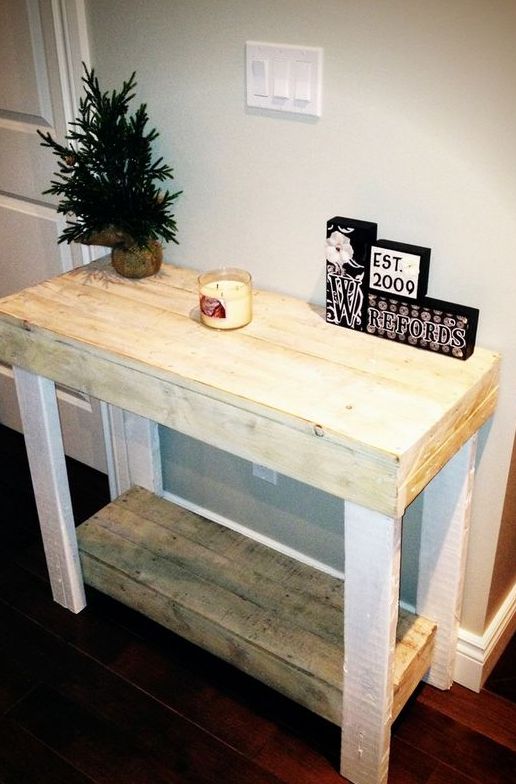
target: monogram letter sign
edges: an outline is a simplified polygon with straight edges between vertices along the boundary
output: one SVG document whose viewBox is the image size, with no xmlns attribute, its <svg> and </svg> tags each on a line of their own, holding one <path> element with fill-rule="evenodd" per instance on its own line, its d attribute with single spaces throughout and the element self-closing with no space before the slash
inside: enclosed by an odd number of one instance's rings
<svg viewBox="0 0 516 784">
<path fill-rule="evenodd" d="M 476 309 L 427 297 L 431 249 L 377 238 L 377 224 L 369 222 L 339 217 L 335 217 L 327 222 L 326 261 L 326 319 L 329 323 L 465 360 L 473 353 L 479 313 Z"/>
</svg>

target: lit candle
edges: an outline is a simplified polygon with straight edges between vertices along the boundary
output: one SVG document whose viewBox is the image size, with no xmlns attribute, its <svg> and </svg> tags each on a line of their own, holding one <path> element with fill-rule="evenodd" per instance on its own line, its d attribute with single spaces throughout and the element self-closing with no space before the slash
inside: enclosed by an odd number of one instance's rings
<svg viewBox="0 0 516 784">
<path fill-rule="evenodd" d="M 233 329 L 244 326 L 250 322 L 252 317 L 252 295 L 251 276 L 247 271 L 229 267 L 225 267 L 204 273 L 199 276 L 200 317 L 203 324 L 216 329 Z"/>
</svg>

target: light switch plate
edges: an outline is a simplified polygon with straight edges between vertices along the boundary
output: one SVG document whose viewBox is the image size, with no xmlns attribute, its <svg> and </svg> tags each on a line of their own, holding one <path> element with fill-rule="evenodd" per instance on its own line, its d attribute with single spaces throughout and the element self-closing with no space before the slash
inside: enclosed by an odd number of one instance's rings
<svg viewBox="0 0 516 784">
<path fill-rule="evenodd" d="M 276 44 L 247 41 L 246 46 L 246 94 L 247 106 L 284 112 L 290 112 L 312 116 L 321 116 L 322 106 L 322 71 L 323 49 L 319 47 L 297 46 L 286 44 Z"/>
</svg>

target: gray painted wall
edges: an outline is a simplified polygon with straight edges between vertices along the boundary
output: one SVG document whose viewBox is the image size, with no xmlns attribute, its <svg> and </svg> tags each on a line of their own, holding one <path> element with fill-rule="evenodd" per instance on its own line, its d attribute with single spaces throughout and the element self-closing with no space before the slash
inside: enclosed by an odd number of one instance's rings
<svg viewBox="0 0 516 784">
<path fill-rule="evenodd" d="M 516 242 L 516 103 L 513 96 L 516 79 L 516 3 L 512 0 L 382 0 L 148 0 L 86 0 L 93 62 L 107 87 L 117 86 L 136 68 L 139 99 L 147 101 L 151 118 L 162 134 L 156 148 L 175 166 L 177 186 L 185 190 L 177 208 L 180 247 L 171 246 L 165 254 L 171 263 L 205 270 L 227 262 L 251 270 L 257 285 L 321 303 L 324 297 L 323 245 L 325 221 L 336 213 L 379 222 L 381 236 L 432 248 L 429 295 L 481 308 L 478 343 L 505 354 L 500 403 L 494 422 L 484 435 L 475 493 L 462 625 L 475 634 L 483 634 L 492 583 L 502 595 L 512 586 L 515 572 L 502 564 L 493 572 L 515 426 L 516 332 L 514 253 Z M 244 47 L 247 39 L 324 47 L 323 114 L 317 121 L 246 109 L 244 102 Z M 297 508 L 325 509 L 316 518 L 317 540 L 337 556 L 338 514 L 333 499 L 315 498 L 283 481 L 274 500 L 287 538 L 302 529 L 301 539 L 306 542 L 307 518 L 286 510 L 287 498 Z M 215 505 L 238 493 L 225 478 L 244 473 L 236 463 L 202 492 L 194 474 L 182 478 L 184 494 L 202 493 Z M 167 486 L 179 481 L 172 462 L 173 448 L 186 460 L 189 448 L 166 437 L 163 444 Z M 264 498 L 252 496 L 246 507 L 246 516 L 263 524 Z M 206 470 L 220 459 L 197 456 Z M 249 490 L 248 472 L 242 486 Z"/>
<path fill-rule="evenodd" d="M 165 489 L 189 502 L 243 525 L 288 547 L 298 551 L 340 572 L 344 570 L 343 525 L 343 505 L 340 499 L 279 474 L 275 485 L 253 476 L 252 463 L 206 445 L 197 440 L 165 428 L 160 428 Z M 420 506 L 417 498 L 406 513 L 404 521 L 402 584 L 401 589 L 402 598 L 410 604 L 415 604 L 415 589 L 417 556 L 419 543 Z"/>
</svg>

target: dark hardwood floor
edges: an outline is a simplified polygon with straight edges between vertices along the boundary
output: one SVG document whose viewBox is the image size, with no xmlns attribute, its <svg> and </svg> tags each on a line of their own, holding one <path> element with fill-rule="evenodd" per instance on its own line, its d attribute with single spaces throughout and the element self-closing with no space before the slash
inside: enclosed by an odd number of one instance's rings
<svg viewBox="0 0 516 784">
<path fill-rule="evenodd" d="M 0 784 L 159 784 L 163 783 L 216 784 L 343 784 L 338 772 L 339 730 L 143 617 L 92 590 L 88 590 L 88 607 L 76 616 L 51 601 L 22 440 L 17 434 L 0 427 L 0 513 L 3 543 L 0 564 Z M 427 686 L 420 687 L 393 727 L 389 784 L 513 784 L 516 780 L 515 645 L 514 641 L 479 695 L 456 685 L 446 694 Z M 103 476 L 70 461 L 69 469 L 75 512 L 80 522 L 107 501 L 107 482 Z"/>
</svg>

